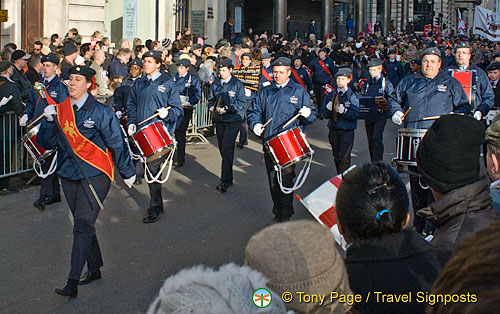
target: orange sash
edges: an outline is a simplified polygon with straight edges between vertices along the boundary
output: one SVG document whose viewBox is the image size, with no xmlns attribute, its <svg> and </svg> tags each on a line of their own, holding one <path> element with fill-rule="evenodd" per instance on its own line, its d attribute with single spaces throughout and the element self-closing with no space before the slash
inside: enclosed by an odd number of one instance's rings
<svg viewBox="0 0 500 314">
<path fill-rule="evenodd" d="M 82 135 L 78 130 L 72 104 L 69 97 L 61 103 L 56 106 L 58 107 L 57 114 L 58 120 L 70 145 L 77 156 L 87 163 L 105 173 L 110 179 L 112 182 L 114 179 L 114 169 L 111 152 L 106 147 L 106 152 L 105 152 L 95 144 Z"/>
<path fill-rule="evenodd" d="M 322 60 L 318 58 L 318 62 L 325 72 L 330 76 L 331 80 L 332 82 L 333 80 L 332 74 L 330 70 L 327 66 L 326 66 Z"/>
<path fill-rule="evenodd" d="M 297 72 L 293 67 L 291 70 L 292 74 L 299 84 L 303 86 L 302 87 L 307 90 L 307 89 L 304 82 L 303 81 L 300 77 Z"/>
<path fill-rule="evenodd" d="M 264 68 L 263 66 L 262 68 L 262 75 L 269 81 L 273 81 L 273 79 L 269 74 Z"/>
</svg>

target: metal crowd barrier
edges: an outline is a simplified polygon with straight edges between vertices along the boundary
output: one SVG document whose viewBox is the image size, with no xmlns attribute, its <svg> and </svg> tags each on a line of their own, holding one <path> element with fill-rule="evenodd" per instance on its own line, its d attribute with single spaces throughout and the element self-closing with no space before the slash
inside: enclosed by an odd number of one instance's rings
<svg viewBox="0 0 500 314">
<path fill-rule="evenodd" d="M 26 132 L 25 128 L 19 126 L 18 115 L 12 112 L 8 112 L 0 116 L 0 178 L 2 178 L 27 172 L 32 171 L 33 160 L 24 147 L 22 143 L 22 137 Z"/>
<path fill-rule="evenodd" d="M 208 101 L 208 97 L 210 92 L 210 84 L 202 84 L 202 94 L 201 99 L 196 108 L 193 112 L 193 116 L 191 121 L 191 126 L 187 135 L 187 139 L 194 143 L 193 139 L 198 139 L 197 143 L 208 143 L 208 141 L 204 135 L 199 132 L 203 129 L 213 126 L 212 119 L 212 114 L 209 109 Z"/>
</svg>

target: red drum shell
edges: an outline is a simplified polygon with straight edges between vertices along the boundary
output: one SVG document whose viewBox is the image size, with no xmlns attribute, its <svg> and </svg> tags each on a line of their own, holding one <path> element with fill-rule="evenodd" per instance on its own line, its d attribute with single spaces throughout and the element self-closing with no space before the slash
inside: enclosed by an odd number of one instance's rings
<svg viewBox="0 0 500 314">
<path fill-rule="evenodd" d="M 133 135 L 134 140 L 137 146 L 140 150 L 143 157 L 147 158 L 147 161 L 150 162 L 159 158 L 170 151 L 174 147 L 174 142 L 172 138 L 161 122 L 156 122 L 148 125 L 140 129 L 137 133 Z"/>
<path fill-rule="evenodd" d="M 273 138 L 266 142 L 266 146 L 270 152 L 274 159 L 275 165 L 285 168 L 301 160 L 306 158 L 313 153 L 311 148 L 306 139 L 304 134 L 303 134 L 298 127 L 280 133 Z"/>
</svg>

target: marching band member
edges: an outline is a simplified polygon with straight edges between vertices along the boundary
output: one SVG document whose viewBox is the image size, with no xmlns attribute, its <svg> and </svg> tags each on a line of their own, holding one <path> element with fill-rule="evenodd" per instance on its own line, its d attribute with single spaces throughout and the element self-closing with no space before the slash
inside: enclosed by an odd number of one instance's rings
<svg viewBox="0 0 500 314">
<path fill-rule="evenodd" d="M 52 53 L 48 55 L 43 55 L 41 61 L 43 65 L 43 77 L 42 82 L 48 95 L 57 103 L 60 103 L 68 97 L 68 88 L 56 74 L 60 60 L 58 56 Z M 60 187 L 57 175 L 54 173 L 42 179 L 41 182 L 39 197 L 34 203 L 34 207 L 40 210 L 45 210 L 45 206 L 61 201 Z M 43 114 L 47 103 L 32 89 L 30 92 L 26 108 L 22 117 L 20 118 L 19 125 L 23 127 L 27 125 L 27 121 L 36 119 Z M 48 171 L 54 157 L 54 153 L 46 158 L 41 166 L 43 172 L 46 173 Z"/>
<path fill-rule="evenodd" d="M 261 58 L 261 80 L 260 82 L 262 86 L 270 86 L 273 80 L 273 72 L 271 64 L 271 60 L 272 60 L 271 56 L 267 50 L 262 53 Z"/>
<path fill-rule="evenodd" d="M 486 68 L 491 85 L 495 96 L 494 105 L 495 109 L 500 109 L 500 88 L 499 84 L 500 72 L 500 62 L 493 62 Z"/>
<path fill-rule="evenodd" d="M 388 53 L 389 58 L 385 60 L 384 64 L 383 62 L 383 67 L 387 75 L 387 77 L 392 84 L 393 86 L 397 86 L 400 81 L 403 77 L 403 68 L 400 62 L 396 60 L 396 52 L 394 49 L 390 49 Z"/>
<path fill-rule="evenodd" d="M 326 105 L 323 110 L 323 115 L 330 119 L 328 123 L 329 133 L 328 137 L 330 142 L 337 172 L 338 175 L 348 169 L 351 163 L 351 155 L 354 139 L 354 131 L 357 127 L 357 120 L 359 116 L 359 101 L 357 96 L 348 86 L 352 77 L 352 71 L 348 68 L 340 68 L 335 75 L 336 80 L 337 90 L 328 94 L 325 98 Z"/>
<path fill-rule="evenodd" d="M 143 54 L 142 59 L 145 75 L 138 79 L 132 87 L 127 102 L 128 126 L 128 134 L 131 136 L 135 134 L 138 129 L 144 126 L 137 124 L 153 115 L 157 113 L 160 115 L 150 120 L 149 123 L 162 122 L 167 128 L 171 136 L 174 132 L 178 122 L 183 117 L 183 108 L 180 99 L 179 91 L 175 87 L 175 82 L 169 78 L 168 74 L 160 71 L 162 52 L 151 50 Z M 159 215 L 164 212 L 162 195 L 160 183 L 154 182 L 148 184 L 150 195 L 150 205 L 143 219 L 143 223 L 150 223 L 155 222 L 159 219 Z M 166 158 L 166 154 L 162 157 L 154 160 L 148 163 L 148 167 L 153 174 L 157 174 Z M 166 109 L 169 105 L 171 109 Z"/>
<path fill-rule="evenodd" d="M 248 119 L 250 127 L 257 136 L 262 136 L 264 142 L 281 132 L 301 126 L 312 124 L 316 118 L 316 112 L 310 97 L 304 88 L 290 79 L 291 72 L 290 67 L 291 63 L 290 59 L 283 57 L 279 57 L 273 64 L 273 76 L 275 81 L 269 86 L 264 87 L 259 90 L 256 97 L 248 111 Z M 273 204 L 274 221 L 279 222 L 288 221 L 294 213 L 293 204 L 293 193 L 287 194 L 282 192 L 277 179 L 277 173 L 274 169 L 274 165 L 273 158 L 269 151 L 264 151 L 264 157 Z M 285 186 L 292 186 L 295 176 L 294 165 L 283 169 L 282 173 L 283 179 L 282 184 Z M 300 117 L 293 122 L 284 129 L 282 126 L 298 113 L 300 113 Z M 270 122 L 264 129 L 263 124 L 272 118 Z"/>
<path fill-rule="evenodd" d="M 332 84 L 335 71 L 335 66 L 332 60 L 327 56 L 328 50 L 327 48 L 321 48 L 318 53 L 318 58 L 313 59 L 309 65 L 312 72 L 312 82 L 314 86 L 314 93 L 317 98 L 318 117 L 323 120 L 323 109 L 322 111 L 325 96 L 324 93 L 324 87 L 328 84 Z"/>
<path fill-rule="evenodd" d="M 64 288 L 54 290 L 57 294 L 74 298 L 77 294 L 77 283 L 86 284 L 101 278 L 100 268 L 103 263 L 94 225 L 100 210 L 100 206 L 90 189 L 88 182 L 84 179 L 89 179 L 99 199 L 103 201 L 109 191 L 114 175 L 113 159 L 126 185 L 130 188 L 135 180 L 135 170 L 125 143 L 118 121 L 111 108 L 97 101 L 93 96 L 88 93 L 95 71 L 87 66 L 75 66 L 68 71 L 69 77 L 69 97 L 56 106 L 46 106 L 44 110 L 45 119 L 43 119 L 38 137 L 38 142 L 44 149 L 53 149 L 57 147 L 58 152 L 57 163 L 57 173 L 61 180 L 64 193 L 74 219 L 73 242 L 70 270 L 67 283 Z M 54 119 L 58 119 L 59 123 L 63 129 L 64 134 L 58 131 Z M 86 262 L 89 271 L 81 278 L 79 278 Z M 77 163 L 81 165 L 80 170 Z"/>
<path fill-rule="evenodd" d="M 223 59 L 219 65 L 219 76 L 211 86 L 208 102 L 210 108 L 216 116 L 215 120 L 217 137 L 219 150 L 222 158 L 222 166 L 220 183 L 216 186 L 216 190 L 223 193 L 233 184 L 233 172 L 232 170 L 234 157 L 235 141 L 240 128 L 241 123 L 244 118 L 244 113 L 246 102 L 245 89 L 242 83 L 232 75 L 233 65 L 231 59 Z"/>
<path fill-rule="evenodd" d="M 184 109 L 184 114 L 182 119 L 175 132 L 175 137 L 178 143 L 177 155 L 176 162 L 176 166 L 182 167 L 185 161 L 186 133 L 189 123 L 192 118 L 193 112 L 195 107 L 201 98 L 201 87 L 199 79 L 194 75 L 188 72 L 191 66 L 190 60 L 186 59 L 181 59 L 176 63 L 177 67 L 177 73 L 171 77 L 175 83 L 175 87 L 180 93 L 181 102 Z"/>
<path fill-rule="evenodd" d="M 389 97 L 385 97 L 385 103 L 378 107 L 378 110 L 374 120 L 370 119 L 365 119 L 365 126 L 369 147 L 369 151 L 372 164 L 377 161 L 383 161 L 383 154 L 384 150 L 383 141 L 383 134 L 388 115 L 388 104 L 395 101 Z M 392 83 L 382 75 L 383 66 L 383 61 L 377 58 L 370 61 L 367 65 L 369 71 L 370 77 L 363 86 L 361 90 L 361 94 L 367 96 L 375 97 L 387 95 L 391 96 L 393 94 L 394 90 Z"/>
<path fill-rule="evenodd" d="M 302 64 L 302 60 L 300 56 L 293 56 L 292 59 L 291 75 L 290 78 L 295 82 L 301 85 L 306 91 L 309 90 L 310 96 L 313 97 L 314 95 L 314 91 L 310 76 L 310 70 L 306 66 Z"/>
<path fill-rule="evenodd" d="M 474 119 L 481 120 L 487 116 L 488 112 L 493 106 L 495 97 L 486 73 L 475 64 L 471 62 L 471 48 L 465 41 L 456 46 L 455 51 L 455 56 L 456 64 L 450 66 L 446 69 L 450 75 L 452 71 L 471 71 L 475 72 L 476 77 L 475 102 L 472 109 L 474 113 Z"/>
<path fill-rule="evenodd" d="M 395 95 L 397 102 L 403 104 L 403 108 L 397 103 L 391 103 L 389 113 L 392 117 L 392 121 L 396 124 L 403 125 L 403 111 L 408 112 L 404 119 L 404 127 L 415 129 L 426 129 L 430 127 L 434 120 L 423 120 L 424 118 L 445 115 L 451 112 L 469 114 L 470 110 L 470 104 L 460 83 L 441 69 L 441 52 L 437 47 L 427 48 L 423 53 L 421 72 L 405 77 L 396 88 Z M 414 175 L 410 175 L 410 184 L 413 208 L 415 212 L 425 207 L 434 200 L 431 192 L 421 187 L 422 179 Z M 425 220 L 416 215 L 414 224 L 418 232 L 423 232 L 425 225 Z M 409 170 L 418 174 L 418 169 L 413 166 L 409 166 Z"/>
<path fill-rule="evenodd" d="M 241 123 L 239 133 L 240 133 L 239 140 L 237 144 L 237 148 L 243 149 L 245 145 L 248 145 L 248 131 L 247 116 L 246 112 L 252 101 L 256 95 L 256 91 L 252 90 L 244 86 L 246 100 L 246 104 L 244 112 L 244 117 Z M 235 70 L 243 71 L 243 72 L 247 71 L 251 71 L 256 70 L 252 61 L 252 55 L 248 52 L 244 52 L 240 57 L 241 63 L 235 67 Z"/>
</svg>

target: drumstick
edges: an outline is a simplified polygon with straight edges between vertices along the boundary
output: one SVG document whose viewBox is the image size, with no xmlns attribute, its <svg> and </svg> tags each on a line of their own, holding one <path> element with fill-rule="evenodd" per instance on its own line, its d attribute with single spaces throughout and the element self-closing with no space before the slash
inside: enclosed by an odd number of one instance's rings
<svg viewBox="0 0 500 314">
<path fill-rule="evenodd" d="M 402 120 L 404 120 L 405 117 L 409 112 L 412 108 L 413 107 L 409 107 L 405 113 L 403 115 L 401 119 Z"/>
<path fill-rule="evenodd" d="M 267 122 L 266 121 L 262 127 L 263 128 L 264 128 L 271 122 L 272 118 L 272 116 Z"/>
<path fill-rule="evenodd" d="M 297 114 L 288 121 L 282 128 L 285 128 L 298 118 L 301 114 L 299 113 Z"/>
<path fill-rule="evenodd" d="M 430 120 L 435 120 L 440 118 L 442 116 L 434 116 L 430 117 L 425 117 L 422 119 L 423 121 Z"/>
<path fill-rule="evenodd" d="M 38 117 L 27 126 L 28 129 L 41 119 L 44 115 L 45 114 L 42 114 Z"/>
<path fill-rule="evenodd" d="M 158 112 L 149 117 L 144 120 L 137 125 L 140 125 L 156 117 L 161 113 Z M 166 108 L 167 110 L 171 109 L 171 106 L 169 106 Z"/>
</svg>

